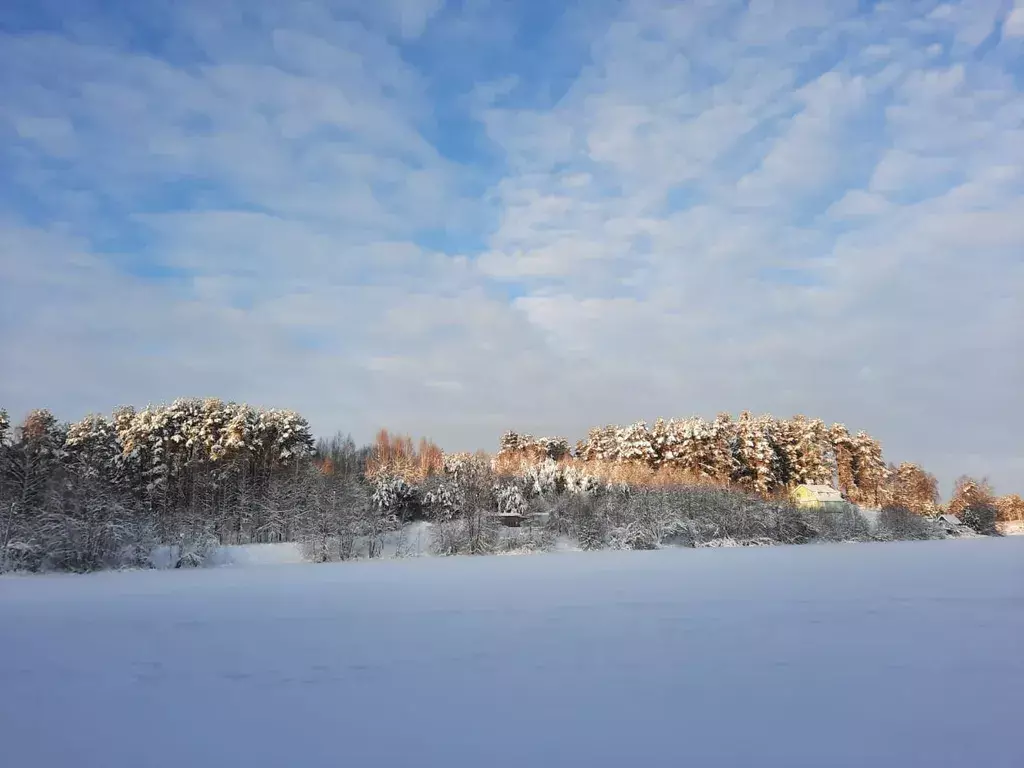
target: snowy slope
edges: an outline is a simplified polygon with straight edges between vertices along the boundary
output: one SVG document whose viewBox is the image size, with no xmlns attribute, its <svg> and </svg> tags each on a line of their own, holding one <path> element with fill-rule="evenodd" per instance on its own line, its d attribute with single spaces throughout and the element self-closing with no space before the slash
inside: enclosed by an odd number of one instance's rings
<svg viewBox="0 0 1024 768">
<path fill-rule="evenodd" d="M 1024 537 L 943 542 L 549 555 L 524 558 L 457 558 L 310 566 L 0 578 L 0 750 L 4 765 L 97 768 L 184 766 L 647 766 L 974 766 L 1018 768 L 1024 764 L 1020 727 L 1024 698 Z"/>
</svg>

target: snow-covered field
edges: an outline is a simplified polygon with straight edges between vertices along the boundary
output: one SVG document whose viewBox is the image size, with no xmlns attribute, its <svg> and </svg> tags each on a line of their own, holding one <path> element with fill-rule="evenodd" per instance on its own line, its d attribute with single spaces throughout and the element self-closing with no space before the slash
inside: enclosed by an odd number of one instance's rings
<svg viewBox="0 0 1024 768">
<path fill-rule="evenodd" d="M 1024 767 L 1024 537 L 1007 539 L 646 552 L 563 553 L 530 557 L 438 558 L 331 565 L 250 565 L 232 568 L 0 578 L 0 761 L 3 765 L 90 768 L 210 766 L 652 766 L 900 766 Z"/>
</svg>

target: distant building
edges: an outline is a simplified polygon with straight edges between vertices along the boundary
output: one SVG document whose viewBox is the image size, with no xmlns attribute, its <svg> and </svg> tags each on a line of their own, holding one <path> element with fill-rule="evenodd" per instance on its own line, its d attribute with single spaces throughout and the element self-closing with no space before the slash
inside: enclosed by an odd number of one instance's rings
<svg viewBox="0 0 1024 768">
<path fill-rule="evenodd" d="M 826 485 L 801 484 L 794 488 L 791 495 L 793 501 L 798 507 L 828 510 L 839 510 L 846 502 L 841 493 L 836 489 Z"/>
<path fill-rule="evenodd" d="M 945 530 L 947 534 L 957 534 L 970 532 L 970 528 L 964 524 L 960 518 L 951 514 L 941 514 L 936 519 L 940 526 Z"/>
</svg>

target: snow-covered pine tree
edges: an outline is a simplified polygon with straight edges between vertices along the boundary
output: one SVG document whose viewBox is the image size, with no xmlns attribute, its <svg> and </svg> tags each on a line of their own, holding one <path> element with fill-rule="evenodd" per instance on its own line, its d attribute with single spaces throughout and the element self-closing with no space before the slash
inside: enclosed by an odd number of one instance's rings
<svg viewBox="0 0 1024 768">
<path fill-rule="evenodd" d="M 742 486 L 765 497 L 774 490 L 778 483 L 775 474 L 775 453 L 770 436 L 770 428 L 772 420 L 770 416 L 754 416 L 748 411 L 743 411 L 735 425 L 734 459 L 736 466 L 733 478 Z"/>
<path fill-rule="evenodd" d="M 861 496 L 856 484 L 854 442 L 846 426 L 840 423 L 834 423 L 829 429 L 829 436 L 836 465 L 836 480 L 838 489 L 849 500 L 855 502 Z"/>
<path fill-rule="evenodd" d="M 800 453 L 803 458 L 804 475 L 808 483 L 830 485 L 836 472 L 836 459 L 829 436 L 827 427 L 822 420 L 817 419 L 804 420 L 800 437 Z"/>
<path fill-rule="evenodd" d="M 112 480 L 117 470 L 122 453 L 122 448 L 114 424 L 101 415 L 92 414 L 69 426 L 65 440 L 65 459 L 79 471 L 91 477 Z"/>
<path fill-rule="evenodd" d="M 953 493 L 947 508 L 949 513 L 955 515 L 962 515 L 966 509 L 972 507 L 995 506 L 995 497 L 992 487 L 986 479 L 978 479 L 965 475 L 960 477 L 955 481 Z"/>
<path fill-rule="evenodd" d="M 1017 494 L 1010 494 L 999 497 L 994 503 L 998 512 L 999 520 L 1005 522 L 1009 522 L 1024 521 L 1024 498 Z"/>
<path fill-rule="evenodd" d="M 528 468 L 524 479 L 528 489 L 535 497 L 549 497 L 560 493 L 564 488 L 564 480 L 562 474 L 561 466 L 550 457 L 541 462 L 533 465 Z"/>
<path fill-rule="evenodd" d="M 301 415 L 291 409 L 270 409 L 258 411 L 258 437 L 262 448 L 269 456 L 271 464 L 287 465 L 296 460 L 310 456 L 314 450 L 314 442 L 309 424 Z"/>
<path fill-rule="evenodd" d="M 538 453 L 552 460 L 557 461 L 568 456 L 570 452 L 568 438 L 560 437 L 545 437 L 537 438 L 534 442 Z"/>
<path fill-rule="evenodd" d="M 836 472 L 836 455 L 830 431 L 820 419 L 809 419 L 802 415 L 797 415 L 787 421 L 778 421 L 775 426 L 776 450 L 782 469 L 780 473 L 784 485 L 791 487 L 804 483 L 832 485 Z"/>
<path fill-rule="evenodd" d="M 565 492 L 572 495 L 593 496 L 599 494 L 601 487 L 600 480 L 574 465 L 569 465 L 563 469 L 562 475 Z"/>
<path fill-rule="evenodd" d="M 723 412 L 717 415 L 714 421 L 710 423 L 706 440 L 706 464 L 709 477 L 719 483 L 728 483 L 735 470 L 734 452 L 733 447 L 735 440 L 735 426 L 730 414 Z"/>
<path fill-rule="evenodd" d="M 669 429 L 668 424 L 663 418 L 659 417 L 655 421 L 650 430 L 650 435 L 651 445 L 654 452 L 653 463 L 655 467 L 662 467 L 666 462 L 666 452 L 671 452 L 668 447 L 669 435 Z"/>
<path fill-rule="evenodd" d="M 672 463 L 694 477 L 707 476 L 706 452 L 704 445 L 709 428 L 704 420 L 699 417 L 692 417 L 678 421 L 672 422 L 669 428 L 674 434 L 671 440 L 676 447 L 672 454 Z"/>
<path fill-rule="evenodd" d="M 886 478 L 886 465 L 883 458 L 881 444 L 862 430 L 853 437 L 854 482 L 857 488 L 857 498 L 855 503 L 871 507 L 878 506 L 880 501 L 882 488 Z"/>
<path fill-rule="evenodd" d="M 10 419 L 8 413 L 5 409 L 0 409 L 0 448 L 6 447 L 9 443 L 10 435 Z"/>
<path fill-rule="evenodd" d="M 525 449 L 527 445 L 533 441 L 531 435 L 521 435 L 514 431 L 509 430 L 502 435 L 499 441 L 499 454 L 512 455 L 516 454 Z"/>
<path fill-rule="evenodd" d="M 513 516 L 517 517 L 526 515 L 528 511 L 528 505 L 525 496 L 517 483 L 508 482 L 498 485 L 495 489 L 495 496 L 497 511 L 500 516 Z"/>
<path fill-rule="evenodd" d="M 883 493 L 882 503 L 902 508 L 921 515 L 932 514 L 937 510 L 939 498 L 936 478 L 916 464 L 908 462 L 904 462 L 895 467 L 890 465 Z"/>
<path fill-rule="evenodd" d="M 645 422 L 639 421 L 619 430 L 616 435 L 616 457 L 619 461 L 646 466 L 653 466 L 656 455 L 652 442 L 651 435 Z"/>
<path fill-rule="evenodd" d="M 670 419 L 666 422 L 662 422 L 663 426 L 659 427 L 657 432 L 652 430 L 652 436 L 655 440 L 655 450 L 659 453 L 659 466 L 675 468 L 686 469 L 685 457 L 689 427 L 687 420 Z"/>
<path fill-rule="evenodd" d="M 617 443 L 618 427 L 613 425 L 592 428 L 589 432 L 582 451 L 577 456 L 585 461 L 613 461 L 617 459 Z"/>
</svg>

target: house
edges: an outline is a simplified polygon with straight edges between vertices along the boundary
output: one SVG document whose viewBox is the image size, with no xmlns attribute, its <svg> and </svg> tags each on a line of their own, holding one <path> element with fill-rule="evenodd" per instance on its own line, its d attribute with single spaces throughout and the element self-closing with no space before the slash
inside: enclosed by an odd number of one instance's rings
<svg viewBox="0 0 1024 768">
<path fill-rule="evenodd" d="M 941 514 L 936 519 L 939 525 L 945 530 L 947 534 L 955 534 L 968 533 L 971 529 L 960 520 L 957 516 L 950 514 Z"/>
<path fill-rule="evenodd" d="M 840 492 L 836 489 L 826 485 L 802 484 L 795 487 L 792 492 L 791 497 L 796 507 L 838 511 L 846 502 Z"/>
</svg>

